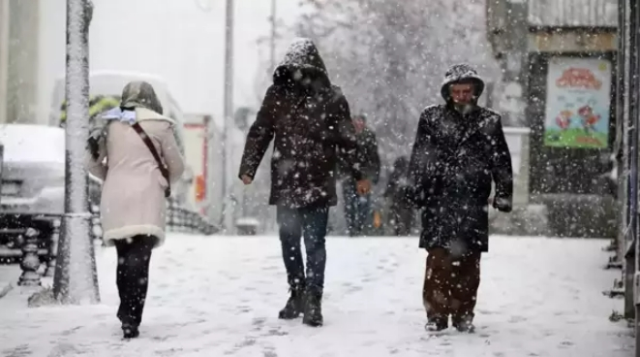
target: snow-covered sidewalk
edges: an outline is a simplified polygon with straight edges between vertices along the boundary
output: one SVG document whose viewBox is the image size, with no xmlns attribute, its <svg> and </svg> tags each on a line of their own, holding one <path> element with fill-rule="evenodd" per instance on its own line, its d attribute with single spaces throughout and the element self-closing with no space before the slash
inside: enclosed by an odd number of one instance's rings
<svg viewBox="0 0 640 357">
<path fill-rule="evenodd" d="M 633 338 L 625 323 L 611 323 L 608 318 L 612 311 L 622 309 L 622 300 L 612 300 L 602 295 L 619 272 L 602 270 L 607 255 L 601 250 L 606 241 L 492 237 L 491 252 L 483 258 L 482 277 L 476 320 L 478 331 L 473 335 L 448 332 L 438 337 L 429 337 L 423 328 L 425 318 L 421 298 L 425 253 L 417 248 L 417 239 L 382 238 L 362 239 L 329 238 L 327 280 L 324 302 L 325 326 L 318 329 L 303 326 L 300 321 L 280 321 L 276 314 L 288 297 L 278 238 L 274 237 L 203 237 L 172 235 L 165 246 L 154 251 L 149 295 L 139 340 L 124 341 L 115 315 L 118 301 L 115 285 L 115 252 L 111 247 L 97 251 L 102 304 L 95 306 L 26 308 L 26 293 L 16 288 L 0 301 L 0 355 L 9 357 L 82 356 L 100 357 L 115 356 L 262 356 L 266 357 L 403 356 L 462 356 L 626 357 L 632 355 Z"/>
</svg>

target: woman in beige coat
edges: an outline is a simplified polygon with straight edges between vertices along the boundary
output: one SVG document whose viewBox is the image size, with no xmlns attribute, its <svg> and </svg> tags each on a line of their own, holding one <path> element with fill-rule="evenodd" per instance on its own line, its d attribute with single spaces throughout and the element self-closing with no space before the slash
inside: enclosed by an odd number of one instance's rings
<svg viewBox="0 0 640 357">
<path fill-rule="evenodd" d="M 117 282 L 120 298 L 120 305 L 117 316 L 121 321 L 125 339 L 139 336 L 138 327 L 141 321 L 148 286 L 149 264 L 152 249 L 163 244 L 165 237 L 166 207 L 165 190 L 180 178 L 184 170 L 184 163 L 176 138 L 176 122 L 162 115 L 162 107 L 151 85 L 145 82 L 131 82 L 124 88 L 120 108 L 116 108 L 101 118 L 104 126 L 91 135 L 89 140 L 88 165 L 89 172 L 103 181 L 101 204 L 103 238 L 106 245 L 115 245 L 118 255 Z M 166 170 L 164 176 L 160 165 L 143 139 L 145 135 L 149 137 Z M 143 130 L 142 134 L 133 129 L 136 122 Z"/>
</svg>

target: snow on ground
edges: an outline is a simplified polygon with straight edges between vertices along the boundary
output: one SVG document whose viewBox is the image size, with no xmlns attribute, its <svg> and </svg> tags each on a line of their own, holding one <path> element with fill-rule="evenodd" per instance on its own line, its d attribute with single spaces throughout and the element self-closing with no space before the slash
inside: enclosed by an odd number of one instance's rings
<svg viewBox="0 0 640 357">
<path fill-rule="evenodd" d="M 95 306 L 26 308 L 27 293 L 16 288 L 0 301 L 0 355 L 8 357 L 102 356 L 260 356 L 264 357 L 411 356 L 534 356 L 555 357 L 578 356 L 619 357 L 632 355 L 633 338 L 625 324 L 608 322 L 612 310 L 621 310 L 623 302 L 603 296 L 602 291 L 608 289 L 619 272 L 602 270 L 607 256 L 601 249 L 607 242 L 595 240 L 565 240 L 501 237 L 492 237 L 491 252 L 483 258 L 482 277 L 476 321 L 478 332 L 472 335 L 449 332 L 437 337 L 427 335 L 423 328 L 425 318 L 421 298 L 425 253 L 417 248 L 417 239 L 381 238 L 361 239 L 329 238 L 328 276 L 324 302 L 325 326 L 316 330 L 302 325 L 301 320 L 281 321 L 275 317 L 288 296 L 278 239 L 274 237 L 220 237 L 210 238 L 172 234 L 165 246 L 154 251 L 149 296 L 139 340 L 123 341 L 116 313 L 118 298 L 115 286 L 115 251 L 111 248 L 99 248 L 97 252 L 102 304 Z"/>
</svg>

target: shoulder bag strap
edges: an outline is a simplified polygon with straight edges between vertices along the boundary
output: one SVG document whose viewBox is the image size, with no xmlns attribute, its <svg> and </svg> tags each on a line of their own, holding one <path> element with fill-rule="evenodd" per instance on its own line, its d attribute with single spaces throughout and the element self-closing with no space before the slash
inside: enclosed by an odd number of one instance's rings
<svg viewBox="0 0 640 357">
<path fill-rule="evenodd" d="M 138 122 L 131 124 L 132 128 L 136 131 L 146 145 L 153 156 L 157 162 L 160 171 L 162 175 L 166 180 L 168 185 L 165 191 L 165 197 L 167 198 L 171 196 L 171 192 L 169 176 L 169 172 L 167 167 L 162 160 L 155 146 L 150 138 Z"/>
</svg>

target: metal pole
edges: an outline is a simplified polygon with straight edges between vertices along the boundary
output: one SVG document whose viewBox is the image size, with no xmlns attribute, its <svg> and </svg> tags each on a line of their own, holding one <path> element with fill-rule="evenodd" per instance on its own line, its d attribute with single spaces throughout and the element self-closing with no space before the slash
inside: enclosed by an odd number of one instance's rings
<svg viewBox="0 0 640 357">
<path fill-rule="evenodd" d="M 229 194 L 230 190 L 228 186 L 228 177 L 229 173 L 228 162 L 228 127 L 232 116 L 233 106 L 233 65 L 234 17 L 234 0 L 226 0 L 225 43 L 225 61 L 224 84 L 224 106 L 222 136 L 222 153 L 223 171 L 221 188 L 223 189 L 222 195 L 223 199 L 221 205 L 222 210 L 220 227 L 223 231 L 230 228 L 227 223 Z"/>
<path fill-rule="evenodd" d="M 277 20 L 276 22 L 277 8 L 277 0 L 271 0 L 271 27 L 270 50 L 270 71 L 275 70 L 276 62 L 275 54 L 276 44 L 276 26 Z"/>
<path fill-rule="evenodd" d="M 628 0 L 618 0 L 619 27 L 618 31 L 617 94 L 617 102 L 616 119 L 618 128 L 616 136 L 619 146 L 616 147 L 616 155 L 622 156 L 618 161 L 618 188 L 619 228 L 617 240 L 617 255 L 623 263 L 625 298 L 624 316 L 630 320 L 635 316 L 634 293 L 635 256 L 626 256 L 626 251 L 629 245 L 631 234 L 628 230 L 630 219 L 629 191 L 630 185 L 629 177 L 630 169 L 630 151 L 631 137 L 627 134 L 632 126 L 629 108 L 630 99 L 629 95 L 630 77 L 630 46 L 629 40 L 630 30 Z"/>
<path fill-rule="evenodd" d="M 204 171 L 205 182 L 204 211 L 205 214 L 208 219 L 209 223 L 213 223 L 212 214 L 213 197 L 211 188 L 209 184 L 213 179 L 213 166 L 215 152 L 212 150 L 215 137 L 215 127 L 211 116 L 205 115 L 203 119 L 205 127 L 205 136 L 206 140 L 205 145 L 205 155 L 206 157 Z"/>
<path fill-rule="evenodd" d="M 66 77 L 65 86 L 67 106 L 66 149 L 65 212 L 63 219 L 54 281 L 54 296 L 59 302 L 71 304 L 96 303 L 100 300 L 98 288 L 94 246 L 91 231 L 91 215 L 88 208 L 87 176 L 84 165 L 85 148 L 88 134 L 89 100 L 89 64 L 88 33 L 93 7 L 90 0 L 67 0 L 67 35 Z"/>
<path fill-rule="evenodd" d="M 531 123 L 527 122 L 526 108 L 527 104 L 528 70 L 529 66 L 528 53 L 528 49 L 529 23 L 527 19 L 528 15 L 528 3 L 520 1 L 507 1 L 507 25 L 509 50 L 506 57 L 506 66 L 505 79 L 510 85 L 519 87 L 521 90 L 520 96 L 513 99 L 518 102 L 518 107 L 515 113 L 509 113 L 510 125 L 516 125 L 520 126 L 531 127 Z"/>
<path fill-rule="evenodd" d="M 7 110 L 7 100 L 8 93 L 7 91 L 8 81 L 9 53 L 8 55 L 9 45 L 9 34 L 10 28 L 9 22 L 10 18 L 9 13 L 9 0 L 0 0 L 0 123 L 6 123 Z"/>
<path fill-rule="evenodd" d="M 638 106 L 640 98 L 638 92 L 640 88 L 639 74 L 638 32 L 639 28 L 638 23 L 639 12 L 637 0 L 630 0 L 630 40 L 629 44 L 630 58 L 629 70 L 630 86 L 629 90 L 630 96 L 630 111 L 629 109 L 630 121 L 628 131 L 630 145 L 629 152 L 629 208 L 628 219 L 630 223 L 630 236 L 637 244 L 637 238 L 638 188 L 638 117 L 640 113 Z M 636 248 L 636 270 L 638 266 L 637 255 L 638 253 Z"/>
<path fill-rule="evenodd" d="M 630 58 L 629 71 L 630 85 L 629 90 L 630 108 L 629 112 L 630 118 L 630 123 L 628 132 L 630 144 L 629 151 L 629 193 L 628 197 L 629 203 L 629 220 L 631 243 L 635 246 L 634 255 L 628 259 L 632 262 L 634 271 L 634 285 L 633 300 L 635 307 L 635 356 L 640 357 L 640 330 L 638 322 L 638 318 L 640 315 L 640 305 L 638 305 L 638 285 L 640 276 L 638 270 L 639 247 L 638 230 L 638 145 L 638 125 L 640 125 L 639 114 L 640 116 L 639 100 L 640 78 L 639 57 L 638 36 L 640 13 L 637 0 L 630 0 L 629 13 L 629 27 L 630 37 L 629 46 Z"/>
</svg>

